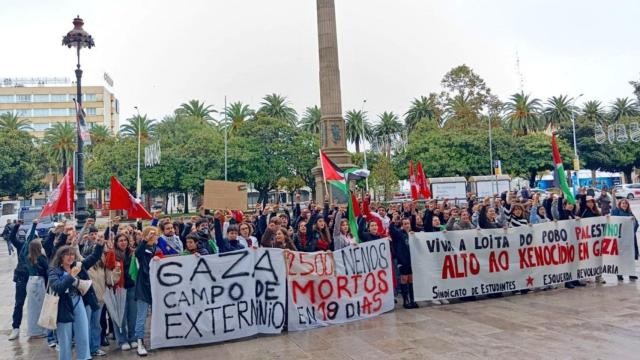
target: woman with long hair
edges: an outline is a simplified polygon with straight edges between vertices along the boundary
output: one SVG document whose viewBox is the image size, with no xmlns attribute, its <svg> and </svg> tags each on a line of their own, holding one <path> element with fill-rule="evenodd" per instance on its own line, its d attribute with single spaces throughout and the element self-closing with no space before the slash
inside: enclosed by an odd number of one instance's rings
<svg viewBox="0 0 640 360">
<path fill-rule="evenodd" d="M 27 305 L 28 319 L 27 336 L 34 338 L 43 337 L 47 335 L 47 331 L 38 325 L 38 320 L 43 304 L 46 289 L 48 266 L 48 262 L 46 257 L 43 253 L 43 248 L 40 240 L 36 239 L 31 241 L 28 245 L 28 251 L 27 266 L 29 274 L 29 279 L 27 283 Z"/>
<path fill-rule="evenodd" d="M 102 257 L 103 239 L 98 239 L 93 253 L 82 261 L 76 246 L 64 245 L 58 249 L 51 263 L 48 274 L 49 288 L 59 296 L 56 333 L 58 338 L 59 354 L 59 360 L 67 360 L 72 358 L 72 339 L 75 339 L 75 345 L 77 360 L 91 359 L 89 343 L 89 326 L 87 314 L 85 307 L 85 297 L 91 303 L 92 288 L 83 296 L 78 288 L 81 280 L 89 280 L 85 269 L 91 267 Z"/>
<path fill-rule="evenodd" d="M 353 236 L 350 231 L 348 219 L 343 218 L 343 211 L 338 211 L 335 215 L 335 222 L 334 227 L 333 238 L 334 250 L 338 250 L 348 246 L 356 243 Z"/>
<path fill-rule="evenodd" d="M 145 332 L 145 327 L 148 311 L 152 303 L 151 287 L 150 282 L 150 261 L 155 261 L 159 260 L 162 254 L 160 250 L 157 246 L 158 235 L 158 231 L 156 227 L 148 226 L 140 234 L 141 240 L 135 251 L 135 256 L 138 263 L 138 274 L 135 287 L 135 294 L 137 314 L 135 328 L 135 336 L 137 340 L 137 353 L 140 357 L 148 355 L 143 342 Z"/>
<path fill-rule="evenodd" d="M 639 227 L 638 221 L 637 219 L 631 210 L 630 205 L 627 199 L 622 199 L 616 204 L 615 200 L 611 202 L 613 209 L 611 213 L 612 216 L 618 216 L 631 217 L 633 222 L 633 235 L 634 251 L 635 255 L 634 256 L 635 260 L 638 260 L 639 256 L 639 251 L 637 242 L 637 238 L 636 234 Z M 638 276 L 631 276 L 628 278 L 632 281 L 638 280 Z M 617 277 L 619 281 L 623 280 L 623 275 L 618 275 Z M 615 198 L 615 188 L 612 192 L 613 197 Z"/>
<path fill-rule="evenodd" d="M 128 270 L 131 264 L 133 251 L 129 247 L 130 236 L 120 232 L 115 238 L 115 244 L 109 244 L 107 252 L 105 264 L 107 269 L 111 271 L 111 274 L 119 272 L 115 269 L 119 269 L 120 275 L 118 279 L 114 281 L 112 288 L 106 291 L 113 291 L 113 289 L 122 288 L 126 290 L 125 312 L 120 328 L 115 322 L 113 322 L 116 339 L 119 347 L 124 351 L 137 347 L 137 342 L 134 334 L 136 318 L 135 287 L 135 282 L 131 277 Z"/>
</svg>

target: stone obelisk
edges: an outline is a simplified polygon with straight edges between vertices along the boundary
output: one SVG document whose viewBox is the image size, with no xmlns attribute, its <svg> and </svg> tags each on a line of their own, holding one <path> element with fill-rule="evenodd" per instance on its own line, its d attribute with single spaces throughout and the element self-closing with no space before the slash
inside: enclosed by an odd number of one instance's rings
<svg viewBox="0 0 640 360">
<path fill-rule="evenodd" d="M 338 55 L 335 10 L 334 0 L 317 0 L 317 17 L 318 37 L 321 116 L 320 134 L 321 148 L 333 162 L 342 168 L 352 167 L 351 158 L 346 146 L 345 122 L 342 116 L 340 78 Z M 315 189 L 316 203 L 322 204 L 325 192 L 325 187 L 321 168 L 317 166 L 313 171 L 316 183 Z"/>
</svg>

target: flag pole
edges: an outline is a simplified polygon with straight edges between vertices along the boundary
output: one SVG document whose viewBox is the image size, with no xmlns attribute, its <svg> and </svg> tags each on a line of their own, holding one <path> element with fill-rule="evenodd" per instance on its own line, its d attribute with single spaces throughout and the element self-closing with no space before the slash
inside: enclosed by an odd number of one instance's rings
<svg viewBox="0 0 640 360">
<path fill-rule="evenodd" d="M 325 173 L 324 166 L 322 159 L 322 149 L 319 149 L 320 161 L 323 177 L 324 186 L 325 190 L 325 195 L 328 196 L 329 196 Z"/>
</svg>

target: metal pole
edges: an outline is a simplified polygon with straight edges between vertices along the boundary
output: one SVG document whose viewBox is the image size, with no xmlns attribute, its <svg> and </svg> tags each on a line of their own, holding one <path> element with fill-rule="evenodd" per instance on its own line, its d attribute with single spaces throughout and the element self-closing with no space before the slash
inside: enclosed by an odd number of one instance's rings
<svg viewBox="0 0 640 360">
<path fill-rule="evenodd" d="M 76 115 L 77 144 L 78 146 L 76 154 L 77 170 L 77 198 L 75 218 L 76 218 L 76 229 L 80 231 L 85 224 L 88 214 L 86 210 L 87 206 L 86 201 L 86 193 L 84 173 L 84 155 L 83 151 L 84 143 L 81 137 L 79 119 Z M 75 71 L 77 82 L 77 92 L 78 110 L 82 105 L 81 79 L 83 72 L 80 67 L 80 46 L 77 46 L 77 68 Z"/>
<path fill-rule="evenodd" d="M 227 99 L 225 95 L 224 100 L 224 117 L 225 121 L 224 142 L 224 175 L 225 181 L 229 180 L 227 175 L 228 173 L 227 169 L 228 159 L 227 145 L 228 135 L 228 126 L 229 126 L 227 118 Z"/>
<path fill-rule="evenodd" d="M 573 137 L 574 155 L 575 159 L 574 164 L 574 171 L 579 171 L 579 160 L 577 149 L 576 131 L 575 128 L 575 112 L 572 112 L 572 123 Z M 576 100 L 584 95 L 585 94 L 580 94 L 580 95 L 576 97 L 573 101 L 574 105 Z"/>
<path fill-rule="evenodd" d="M 138 107 L 137 106 L 133 107 L 136 109 L 138 118 L 137 119 L 138 125 L 138 133 L 137 156 L 137 170 L 136 193 L 136 197 L 141 200 L 141 183 L 140 170 L 140 166 L 141 138 L 141 119 Z"/>
<path fill-rule="evenodd" d="M 493 161 L 492 142 L 492 131 L 491 118 L 491 114 L 490 112 L 488 116 L 489 130 L 489 141 L 490 163 L 490 167 L 491 175 L 495 175 L 494 181 L 492 187 L 494 193 L 496 193 L 498 188 L 497 183 L 497 174 L 495 174 Z"/>
<path fill-rule="evenodd" d="M 365 105 L 367 100 L 365 99 L 364 98 L 361 109 L 362 121 L 362 146 L 364 158 L 364 169 L 368 171 L 367 164 L 367 157 L 365 143 L 366 136 L 365 129 L 364 108 Z M 369 193 L 368 192 L 368 177 L 366 177 L 365 180 L 365 192 Z"/>
</svg>

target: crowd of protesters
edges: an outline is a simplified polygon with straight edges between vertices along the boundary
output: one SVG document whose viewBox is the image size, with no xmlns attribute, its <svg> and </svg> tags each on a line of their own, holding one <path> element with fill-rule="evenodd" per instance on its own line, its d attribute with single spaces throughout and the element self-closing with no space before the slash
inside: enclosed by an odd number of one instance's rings
<svg viewBox="0 0 640 360">
<path fill-rule="evenodd" d="M 357 235 L 350 232 L 347 208 L 325 200 L 323 204 L 309 203 L 303 207 L 299 195 L 291 206 L 258 204 L 253 214 L 236 210 L 201 210 L 200 215 L 188 219 L 165 217 L 156 214 L 149 225 L 122 223 L 118 217 L 103 230 L 98 230 L 91 218 L 78 233 L 71 224 L 60 223 L 41 240 L 35 236 L 36 221 L 24 240 L 18 238 L 19 223 L 7 227 L 3 235 L 17 251 L 18 263 L 14 273 L 15 295 L 11 341 L 19 337 L 25 299 L 27 303 L 27 335 L 33 338 L 46 337 L 49 346 L 58 350 L 60 359 L 71 360 L 74 343 L 77 360 L 88 359 L 106 354 L 101 348 L 109 345 L 110 334 L 122 351 L 135 349 L 140 356 L 148 355 L 144 342 L 147 318 L 152 302 L 149 273 L 151 262 L 167 256 L 204 256 L 247 248 L 268 247 L 308 252 L 337 250 L 357 243 L 356 237 L 365 242 L 387 237 L 391 240 L 395 271 L 398 281 L 397 292 L 401 295 L 403 307 L 410 309 L 418 307 L 414 299 L 409 243 L 411 233 L 516 227 L 552 221 L 593 217 L 602 215 L 633 216 L 627 200 L 615 201 L 615 195 L 604 192 L 596 199 L 581 188 L 576 205 L 569 204 L 563 196 L 552 195 L 544 199 L 525 190 L 519 193 L 507 192 L 480 199 L 469 193 L 465 202 L 455 204 L 447 200 L 428 200 L 423 207 L 414 201 L 385 206 L 371 203 L 369 196 L 362 199 L 358 218 Z M 53 331 L 40 328 L 37 321 L 46 291 L 59 295 L 57 329 Z M 104 293 L 122 288 L 126 294 L 125 312 L 119 326 L 110 317 L 104 306 Z M 578 281 L 564 283 L 567 288 L 585 285 Z M 79 285 L 85 280 L 91 280 L 91 286 L 85 290 Z M 447 300 L 435 300 L 435 304 L 445 304 Z M 634 216 L 635 231 L 639 225 Z M 639 254 L 635 243 L 636 260 Z"/>
</svg>

